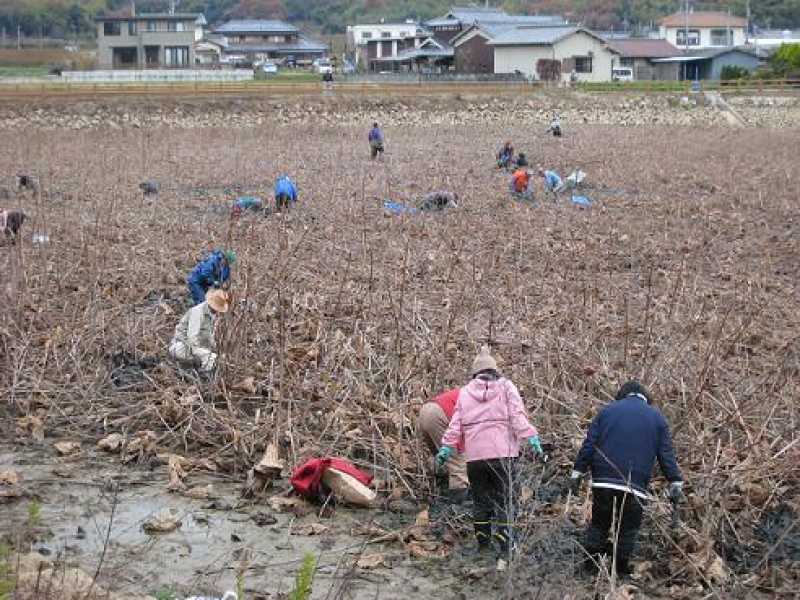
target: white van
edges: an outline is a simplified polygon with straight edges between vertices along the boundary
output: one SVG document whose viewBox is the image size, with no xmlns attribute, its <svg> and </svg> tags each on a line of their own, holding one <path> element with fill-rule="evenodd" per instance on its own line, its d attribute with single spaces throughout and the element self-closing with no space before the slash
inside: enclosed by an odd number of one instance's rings
<svg viewBox="0 0 800 600">
<path fill-rule="evenodd" d="M 632 68 L 626 67 L 617 67 L 612 69 L 612 81 L 630 82 L 634 81 L 634 77 Z"/>
</svg>

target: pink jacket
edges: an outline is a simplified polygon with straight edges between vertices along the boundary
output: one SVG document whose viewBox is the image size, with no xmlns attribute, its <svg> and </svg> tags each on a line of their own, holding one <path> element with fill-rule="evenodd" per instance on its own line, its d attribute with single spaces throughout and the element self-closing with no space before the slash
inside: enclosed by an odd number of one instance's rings
<svg viewBox="0 0 800 600">
<path fill-rule="evenodd" d="M 537 434 L 537 430 L 529 423 L 524 406 L 518 391 L 512 382 L 503 377 L 495 381 L 473 380 L 460 390 L 454 413 L 447 430 L 442 439 L 442 445 L 456 448 L 461 440 L 464 444 L 466 460 L 470 461 L 519 456 L 519 442 Z"/>
</svg>

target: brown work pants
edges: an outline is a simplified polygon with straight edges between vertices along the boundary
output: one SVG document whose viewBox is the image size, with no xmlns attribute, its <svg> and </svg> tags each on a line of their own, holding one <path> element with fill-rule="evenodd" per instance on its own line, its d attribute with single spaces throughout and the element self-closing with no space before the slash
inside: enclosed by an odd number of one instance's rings
<svg viewBox="0 0 800 600">
<path fill-rule="evenodd" d="M 417 424 L 418 435 L 432 453 L 436 454 L 441 446 L 441 440 L 449 425 L 449 420 L 440 406 L 434 402 L 427 402 L 421 408 Z M 447 464 L 449 476 L 449 486 L 451 490 L 468 488 L 469 486 L 466 470 L 466 459 L 460 452 L 452 455 Z"/>
</svg>

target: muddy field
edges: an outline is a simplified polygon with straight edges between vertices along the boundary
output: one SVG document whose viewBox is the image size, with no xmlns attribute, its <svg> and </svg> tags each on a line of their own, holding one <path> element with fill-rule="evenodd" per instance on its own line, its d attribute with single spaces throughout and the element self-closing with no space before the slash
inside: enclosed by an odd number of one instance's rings
<svg viewBox="0 0 800 600">
<path fill-rule="evenodd" d="M 247 598 L 284 598 L 306 552 L 320 560 L 312 598 L 327 598 L 615 598 L 792 597 L 800 580 L 800 447 L 797 430 L 800 353 L 797 168 L 800 128 L 766 117 L 773 128 L 729 129 L 712 107 L 684 107 L 675 99 L 641 109 L 642 99 L 615 99 L 659 118 L 617 118 L 620 112 L 586 98 L 561 107 L 566 134 L 560 141 L 542 134 L 553 105 L 539 98 L 508 112 L 486 100 L 463 107 L 348 106 L 338 121 L 335 105 L 319 121 L 303 106 L 230 117 L 230 128 L 211 106 L 169 107 L 170 122 L 151 120 L 143 105 L 82 107 L 91 120 L 75 126 L 75 108 L 38 107 L 39 116 L 8 105 L 2 107 L 0 169 L 8 189 L 19 171 L 40 176 L 40 193 L 10 194 L 1 207 L 21 207 L 29 214 L 20 244 L 0 246 L 3 310 L 0 319 L 1 471 L 15 473 L 0 489 L 0 528 L 9 545 L 66 565 L 80 567 L 99 588 L 120 594 L 177 597 L 242 588 Z M 553 458 L 547 466 L 522 460 L 521 554 L 507 573 L 498 573 L 459 554 L 470 540 L 467 514 L 445 508 L 414 431 L 421 401 L 465 381 L 470 362 L 482 343 L 490 343 L 504 373 L 516 382 Z M 588 491 L 567 505 L 561 491 L 588 422 L 624 379 L 634 376 L 646 381 L 671 424 L 688 495 L 679 528 L 671 528 L 667 501 L 652 502 L 642 536 L 635 578 L 624 584 L 582 574 L 579 534 L 589 509 Z M 186 305 L 185 276 L 206 247 L 233 247 L 239 255 L 233 278 L 235 308 L 218 329 L 223 366 L 214 384 L 196 384 L 179 376 L 166 358 L 166 346 Z M 309 506 L 285 499 L 286 478 L 255 497 L 242 497 L 248 472 L 272 441 L 279 443 L 288 469 L 312 455 L 343 455 L 376 476 L 382 500 L 376 509 Z M 498 144 L 508 137 L 536 165 L 588 172 L 590 210 L 547 200 L 540 189 L 535 206 L 510 201 L 507 177 L 491 167 Z M 276 175 L 293 174 L 300 187 L 300 204 L 288 215 L 228 217 L 228 205 L 238 193 L 268 195 Z M 444 215 L 385 215 L 382 200 L 415 202 L 427 191 L 445 188 L 458 192 L 462 206 Z M 370 163 L 364 139 L 375 114 L 388 136 L 386 162 Z M 149 534 L 141 526 L 168 507 L 182 524 L 171 533 Z M 162 182 L 158 200 L 145 203 L 136 185 L 147 177 Z M 107 451 L 95 445 L 113 433 L 121 443 Z"/>
</svg>

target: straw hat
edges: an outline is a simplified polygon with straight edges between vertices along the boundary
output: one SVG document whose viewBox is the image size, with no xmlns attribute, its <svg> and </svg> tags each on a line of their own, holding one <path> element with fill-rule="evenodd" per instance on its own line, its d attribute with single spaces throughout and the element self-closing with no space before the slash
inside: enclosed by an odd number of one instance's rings
<svg viewBox="0 0 800 600">
<path fill-rule="evenodd" d="M 489 346 L 483 346 L 473 362 L 471 371 L 473 375 L 486 370 L 497 370 L 497 364 L 494 358 L 490 355 Z"/>
<path fill-rule="evenodd" d="M 212 289 L 206 293 L 206 301 L 213 310 L 219 313 L 224 313 L 228 312 L 230 303 L 228 293 L 222 290 L 216 289 Z"/>
</svg>

